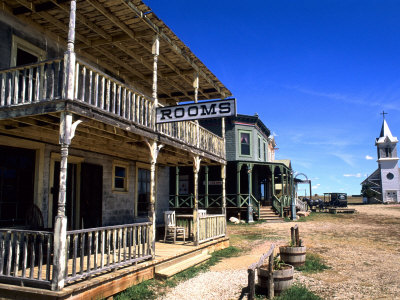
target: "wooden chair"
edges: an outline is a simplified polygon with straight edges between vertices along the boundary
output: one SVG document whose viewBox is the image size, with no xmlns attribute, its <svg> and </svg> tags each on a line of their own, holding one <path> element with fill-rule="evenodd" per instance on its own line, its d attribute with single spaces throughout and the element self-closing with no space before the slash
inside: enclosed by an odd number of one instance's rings
<svg viewBox="0 0 400 300">
<path fill-rule="evenodd" d="M 178 234 L 183 234 L 183 240 L 185 244 L 185 228 L 176 226 L 176 222 L 175 211 L 165 211 L 164 214 L 165 231 L 164 238 L 164 242 L 166 242 L 167 235 L 171 233 L 173 233 L 174 243 L 176 243 L 176 238 Z"/>
<path fill-rule="evenodd" d="M 205 210 L 200 209 L 202 210 L 198 210 L 198 214 L 199 218 L 206 217 L 207 213 L 207 211 Z"/>
</svg>

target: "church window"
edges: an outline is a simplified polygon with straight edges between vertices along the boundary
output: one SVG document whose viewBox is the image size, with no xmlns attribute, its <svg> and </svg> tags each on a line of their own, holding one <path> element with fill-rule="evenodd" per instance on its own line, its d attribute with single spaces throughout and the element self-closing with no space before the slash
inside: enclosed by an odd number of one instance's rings
<svg viewBox="0 0 400 300">
<path fill-rule="evenodd" d="M 392 153 L 391 148 L 387 147 L 386 149 L 385 147 L 385 157 L 392 157 Z"/>
<path fill-rule="evenodd" d="M 387 179 L 392 180 L 394 178 L 394 174 L 390 172 L 386 175 Z"/>
</svg>

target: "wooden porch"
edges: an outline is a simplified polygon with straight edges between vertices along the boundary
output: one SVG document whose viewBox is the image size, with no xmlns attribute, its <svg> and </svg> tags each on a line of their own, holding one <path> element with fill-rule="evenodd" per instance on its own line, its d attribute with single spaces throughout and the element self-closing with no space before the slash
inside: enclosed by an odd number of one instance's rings
<svg viewBox="0 0 400 300">
<path fill-rule="evenodd" d="M 175 265 L 180 264 L 182 270 L 190 267 L 197 262 L 193 259 L 194 255 L 207 255 L 217 250 L 223 249 L 229 246 L 229 238 L 223 237 L 195 246 L 191 243 L 184 244 L 181 242 L 174 244 L 158 242 L 155 243 L 156 254 L 154 260 L 150 260 L 138 261 L 132 265 L 115 267 L 111 272 L 100 272 L 99 274 L 71 282 L 64 287 L 62 291 L 52 291 L 47 289 L 43 289 L 28 287 L 22 285 L 18 286 L 0 283 L 0 296 L 11 299 L 81 299 L 89 299 L 106 298 L 122 291 L 131 286 L 141 282 L 155 277 L 156 270 L 160 268 L 164 265 Z M 74 269 L 74 263 L 73 259 L 68 259 L 68 270 Z M 94 255 L 92 254 L 90 259 L 92 269 L 94 266 Z M 39 273 L 36 267 L 34 271 L 35 276 Z M 100 260 L 99 253 L 97 258 Z M 188 262 L 185 267 L 185 261 Z M 45 264 L 44 269 L 47 268 Z"/>
</svg>

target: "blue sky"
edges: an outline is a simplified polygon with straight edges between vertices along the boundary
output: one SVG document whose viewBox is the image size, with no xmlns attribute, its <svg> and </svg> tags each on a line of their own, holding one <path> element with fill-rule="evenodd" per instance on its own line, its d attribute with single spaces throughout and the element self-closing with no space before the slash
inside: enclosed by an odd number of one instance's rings
<svg viewBox="0 0 400 300">
<path fill-rule="evenodd" d="M 290 158 L 295 171 L 305 173 L 312 180 L 314 193 L 342 191 L 351 194 L 360 194 L 360 182 L 377 168 L 374 140 L 379 134 L 382 123 L 382 109 L 389 113 L 386 118 L 394 136 L 400 136 L 400 1 L 380 0 L 303 1 L 269 0 L 247 1 L 225 0 L 198 0 L 144 0 L 154 11 L 233 93 L 238 102 L 238 114 L 258 114 L 268 128 L 275 133 L 278 146 L 277 159 Z"/>
</svg>

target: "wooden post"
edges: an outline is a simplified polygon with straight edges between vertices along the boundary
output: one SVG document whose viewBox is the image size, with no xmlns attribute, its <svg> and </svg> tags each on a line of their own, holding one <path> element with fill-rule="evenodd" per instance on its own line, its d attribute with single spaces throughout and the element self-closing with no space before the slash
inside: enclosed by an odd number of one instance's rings
<svg viewBox="0 0 400 300">
<path fill-rule="evenodd" d="M 268 292 L 268 297 L 269 299 L 273 299 L 274 297 L 274 287 L 273 270 L 273 259 L 274 253 L 273 250 L 269 257 L 268 272 L 269 279 L 268 282 L 268 287 L 269 285 Z"/>
<path fill-rule="evenodd" d="M 66 197 L 67 166 L 68 164 L 68 149 L 72 139 L 74 137 L 76 128 L 81 122 L 80 120 L 72 124 L 72 115 L 62 111 L 60 121 L 60 133 L 59 142 L 61 145 L 61 154 L 59 188 L 57 216 L 55 217 L 54 236 L 54 258 L 53 262 L 54 264 L 52 286 L 52 290 L 61 290 L 64 286 L 64 280 L 66 257 L 66 241 L 67 219 L 65 215 Z"/>
<path fill-rule="evenodd" d="M 271 188 L 272 194 L 273 196 L 277 195 L 274 193 L 276 192 L 275 189 L 275 167 L 273 166 L 271 166 Z"/>
<path fill-rule="evenodd" d="M 205 166 L 205 208 L 208 208 L 209 192 L 209 167 L 207 166 Z"/>
<path fill-rule="evenodd" d="M 196 247 L 199 243 L 199 226 L 198 205 L 198 175 L 200 167 L 201 159 L 198 155 L 194 155 L 193 158 L 193 162 L 194 182 L 194 195 L 193 216 L 193 226 L 194 244 Z"/>
<path fill-rule="evenodd" d="M 66 256 L 66 242 L 67 220 L 65 215 L 66 195 L 67 166 L 68 162 L 68 148 L 74 135 L 76 127 L 81 121 L 76 122 L 72 125 L 72 115 L 62 112 L 60 118 L 59 141 L 61 148 L 61 154 L 58 201 L 57 216 L 55 217 L 54 234 L 54 250 L 53 267 L 52 290 L 61 290 L 64 286 L 65 282 Z M 64 55 L 65 72 L 63 90 L 64 99 L 74 99 L 74 91 L 75 63 L 76 59 L 74 51 L 75 30 L 76 10 L 76 0 L 71 0 L 70 9 L 70 17 L 67 44 L 67 50 Z"/>
<path fill-rule="evenodd" d="M 157 141 L 144 139 L 145 142 L 149 148 L 150 152 L 150 209 L 148 213 L 149 221 L 151 223 L 149 233 L 149 239 L 151 242 L 152 246 L 150 250 L 153 258 L 155 257 L 155 240 L 156 218 L 155 214 L 156 194 L 156 163 L 158 155 L 160 150 L 164 145 L 161 144 L 157 145 Z"/>
<path fill-rule="evenodd" d="M 64 54 L 64 84 L 63 88 L 64 94 L 63 92 L 64 99 L 72 100 L 74 99 L 75 71 L 76 56 L 74 51 L 75 31 L 76 9 L 76 0 L 71 0 L 70 13 L 69 29 L 68 34 L 67 46 L 67 50 Z"/>
<path fill-rule="evenodd" d="M 224 164 L 222 165 L 221 166 L 221 170 L 222 188 L 222 214 L 225 215 L 225 221 L 226 219 L 226 165 Z"/>
<path fill-rule="evenodd" d="M 283 199 L 283 195 L 284 191 L 283 187 L 284 183 L 283 173 L 283 169 L 282 167 L 278 167 L 280 168 L 281 178 L 281 199 Z M 284 204 L 282 200 L 281 202 L 280 211 L 280 216 L 283 217 L 283 208 Z"/>
<path fill-rule="evenodd" d="M 194 75 L 193 85 L 194 91 L 194 102 L 197 103 L 198 101 L 199 80 L 199 76 L 197 72 Z M 199 124 L 198 120 L 195 121 L 196 125 L 196 144 L 198 148 L 200 145 L 200 133 Z"/>
<path fill-rule="evenodd" d="M 179 206 L 179 168 L 180 167 L 176 166 L 175 185 L 175 208 L 178 208 Z"/>
<path fill-rule="evenodd" d="M 247 217 L 248 223 L 250 223 L 254 222 L 253 217 L 253 210 L 251 198 L 252 192 L 252 164 L 247 164 L 248 168 L 248 202 Z"/>
<path fill-rule="evenodd" d="M 291 212 L 292 218 L 292 220 L 296 220 L 297 219 L 296 212 L 296 200 L 294 186 L 294 175 L 292 170 L 291 169 L 290 176 L 290 192 L 291 202 L 291 206 L 292 214 Z"/>
<path fill-rule="evenodd" d="M 255 299 L 255 269 L 249 268 L 248 271 L 248 285 L 249 289 L 248 300 L 252 300 Z"/>
<path fill-rule="evenodd" d="M 158 97 L 157 90 L 158 92 L 157 77 L 158 60 L 159 52 L 159 37 L 160 36 L 156 35 L 153 40 L 152 48 L 153 60 L 153 77 L 152 92 L 152 96 L 154 103 L 154 109 L 152 113 L 152 127 L 155 127 L 156 111 L 157 106 L 158 108 Z"/>
<path fill-rule="evenodd" d="M 240 208 L 240 191 L 241 193 L 240 184 L 240 175 L 242 164 L 238 163 L 237 164 L 237 183 L 236 187 L 237 191 L 237 208 L 241 209 Z"/>
<path fill-rule="evenodd" d="M 295 235 L 295 231 L 294 227 L 289 228 L 291 229 L 291 240 L 292 246 L 295 246 L 296 242 Z"/>
<path fill-rule="evenodd" d="M 299 229 L 297 225 L 294 227 L 295 237 L 295 246 L 299 247 L 300 245 Z"/>
<path fill-rule="evenodd" d="M 222 164 L 224 165 L 221 165 L 221 169 L 222 189 L 222 213 L 225 217 L 225 229 L 226 227 L 226 164 Z M 221 123 L 221 127 L 223 143 L 223 154 L 226 160 L 226 143 L 225 124 L 225 118 L 222 118 Z"/>
</svg>

